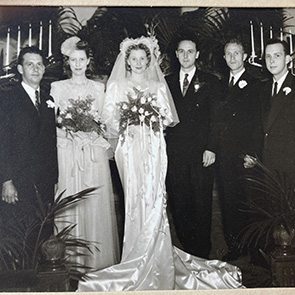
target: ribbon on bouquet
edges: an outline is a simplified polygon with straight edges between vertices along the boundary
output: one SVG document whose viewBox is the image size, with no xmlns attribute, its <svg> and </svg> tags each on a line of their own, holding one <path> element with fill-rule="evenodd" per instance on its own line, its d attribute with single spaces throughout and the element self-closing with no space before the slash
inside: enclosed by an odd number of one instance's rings
<svg viewBox="0 0 295 295">
<path fill-rule="evenodd" d="M 68 134 L 62 134 L 58 131 L 58 148 L 64 149 L 72 151 L 73 161 L 73 165 L 71 168 L 71 176 L 74 177 L 77 175 L 78 171 L 82 171 L 84 174 L 84 184 L 88 187 L 100 185 L 100 177 L 97 177 L 94 184 L 92 180 L 93 178 L 93 172 L 91 168 L 93 163 L 98 163 L 101 159 L 98 154 L 98 148 L 102 148 L 105 152 L 110 146 L 109 143 L 105 139 L 94 132 L 89 133 L 83 132 L 77 131 L 79 132 Z"/>
</svg>

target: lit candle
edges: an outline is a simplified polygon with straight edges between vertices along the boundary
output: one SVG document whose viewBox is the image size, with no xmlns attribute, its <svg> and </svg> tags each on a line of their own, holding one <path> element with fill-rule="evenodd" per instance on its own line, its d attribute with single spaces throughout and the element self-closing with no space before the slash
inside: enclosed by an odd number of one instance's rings
<svg viewBox="0 0 295 295">
<path fill-rule="evenodd" d="M 39 42 L 39 49 L 42 50 L 42 36 L 43 30 L 42 21 L 40 21 L 40 27 Z"/>
<path fill-rule="evenodd" d="M 5 65 L 8 66 L 9 64 L 9 58 L 10 42 L 10 28 L 8 28 L 7 35 L 6 51 L 6 60 Z"/>
<path fill-rule="evenodd" d="M 270 26 L 270 39 L 273 39 L 273 35 L 272 26 Z"/>
<path fill-rule="evenodd" d="M 290 40 L 290 55 L 292 55 L 293 51 L 292 35 L 291 29 L 290 31 L 289 29 L 290 38 L 289 36 Z"/>
<path fill-rule="evenodd" d="M 264 45 L 263 30 L 263 25 L 264 24 L 260 23 L 260 27 L 261 41 L 261 58 L 264 52 Z"/>
<path fill-rule="evenodd" d="M 280 40 L 283 41 L 283 31 L 281 27 L 280 30 Z"/>
<path fill-rule="evenodd" d="M 21 33 L 20 26 L 18 26 L 18 30 L 17 43 L 17 56 L 18 56 L 20 52 L 20 48 L 21 44 L 20 45 L 21 41 Z"/>
<path fill-rule="evenodd" d="M 51 51 L 52 43 L 52 24 L 50 19 L 49 22 L 49 34 L 48 49 L 48 57 L 51 57 L 52 55 L 52 49 Z"/>
<path fill-rule="evenodd" d="M 30 23 L 29 26 L 29 46 L 32 46 L 32 28 Z"/>
<path fill-rule="evenodd" d="M 251 43 L 252 51 L 251 56 L 253 57 L 255 56 L 255 52 L 254 39 L 253 25 L 252 21 L 250 21 L 251 37 Z"/>
</svg>

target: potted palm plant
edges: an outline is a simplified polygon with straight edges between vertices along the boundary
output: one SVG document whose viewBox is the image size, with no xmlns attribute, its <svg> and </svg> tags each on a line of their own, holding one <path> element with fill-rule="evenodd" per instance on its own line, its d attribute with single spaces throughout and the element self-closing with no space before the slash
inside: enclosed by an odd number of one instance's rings
<svg viewBox="0 0 295 295">
<path fill-rule="evenodd" d="M 76 225 L 72 224 L 67 225 L 63 230 L 50 237 L 48 241 L 41 237 L 48 226 L 52 226 L 56 228 L 54 217 L 60 212 L 70 206 L 77 204 L 90 195 L 97 188 L 88 188 L 74 195 L 63 197 L 64 191 L 57 197 L 55 201 L 46 208 L 42 202 L 40 196 L 36 193 L 39 207 L 36 211 L 36 217 L 30 222 L 23 223 L 19 216 L 15 216 L 14 221 L 6 228 L 2 230 L 7 234 L 0 240 L 0 278 L 0 290 L 5 291 L 67 291 L 68 287 L 64 284 L 59 290 L 49 290 L 48 286 L 44 286 L 44 279 L 41 287 L 42 274 L 46 273 L 48 279 L 50 272 L 58 272 L 64 274 L 64 278 L 69 281 L 68 279 L 79 280 L 90 267 L 72 262 L 69 256 L 73 256 L 85 255 L 85 251 L 80 251 L 83 249 L 92 252 L 93 248 L 98 250 L 97 246 L 92 242 L 72 236 L 71 232 Z"/>
<path fill-rule="evenodd" d="M 248 225 L 247 230 L 243 238 L 243 242 L 253 242 L 256 244 L 263 239 L 263 241 L 266 246 L 274 242 L 276 246 L 281 247 L 282 251 L 287 249 L 292 251 L 295 228 L 295 179 L 285 173 L 270 170 L 258 160 L 254 169 L 254 173 L 246 178 L 250 187 L 254 193 L 248 203 L 251 223 Z"/>
<path fill-rule="evenodd" d="M 291 175 L 269 169 L 258 160 L 251 176 L 245 177 L 252 192 L 250 199 L 248 202 L 249 223 L 242 238 L 242 245 L 258 248 L 271 267 L 273 285 L 280 286 L 294 286 L 293 274 L 292 273 L 295 268 L 295 246 L 294 242 L 295 230 L 295 180 Z"/>
</svg>

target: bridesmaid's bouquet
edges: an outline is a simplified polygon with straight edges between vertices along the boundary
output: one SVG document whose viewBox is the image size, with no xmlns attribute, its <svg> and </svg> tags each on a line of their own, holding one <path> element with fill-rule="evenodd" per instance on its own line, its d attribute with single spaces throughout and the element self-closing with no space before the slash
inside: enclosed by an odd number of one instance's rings
<svg viewBox="0 0 295 295">
<path fill-rule="evenodd" d="M 90 95 L 87 95 L 86 98 L 79 98 L 75 100 L 73 99 L 69 99 L 69 103 L 67 108 L 62 111 L 58 109 L 57 116 L 57 126 L 66 131 L 67 132 L 76 132 L 80 131 L 87 132 L 95 132 L 99 135 L 102 135 L 106 130 L 105 124 L 101 123 L 99 119 L 98 111 L 92 109 L 92 104 L 94 100 Z"/>
<path fill-rule="evenodd" d="M 143 91 L 134 87 L 134 94 L 128 93 L 127 95 L 128 101 L 121 102 L 117 104 L 120 113 L 119 134 L 125 137 L 125 131 L 129 125 L 145 125 L 155 132 L 159 132 L 163 128 L 167 127 L 168 123 L 166 119 L 167 113 L 169 111 L 160 108 L 157 104 L 157 96 L 153 93 L 146 93 Z"/>
</svg>

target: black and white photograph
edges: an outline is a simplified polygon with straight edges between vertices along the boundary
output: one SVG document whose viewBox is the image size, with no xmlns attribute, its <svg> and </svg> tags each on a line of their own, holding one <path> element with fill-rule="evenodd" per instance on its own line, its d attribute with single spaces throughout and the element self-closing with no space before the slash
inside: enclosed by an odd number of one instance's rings
<svg viewBox="0 0 295 295">
<path fill-rule="evenodd" d="M 289 295 L 295 284 L 295 7 L 182 6 L 124 5 L 20 5 L 0 4 L 0 292 L 92 292 L 196 290 L 277 290 Z"/>
</svg>

